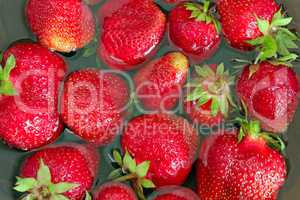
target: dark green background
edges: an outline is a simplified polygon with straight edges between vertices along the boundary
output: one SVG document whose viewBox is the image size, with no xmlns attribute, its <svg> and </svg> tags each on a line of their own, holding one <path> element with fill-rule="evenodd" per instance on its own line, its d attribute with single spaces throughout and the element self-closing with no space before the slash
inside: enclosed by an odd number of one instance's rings
<svg viewBox="0 0 300 200">
<path fill-rule="evenodd" d="M 30 38 L 34 38 L 27 28 L 24 17 L 24 10 L 25 0 L 0 0 L 0 49 L 5 50 L 10 43 L 19 39 Z M 280 195 L 280 199 L 289 200 L 295 200 L 300 199 L 300 117 L 299 108 L 294 122 L 291 124 L 287 134 L 288 140 L 288 146 L 287 150 L 289 162 L 289 177 L 285 186 Z M 1 143 L 0 146 L 0 200 L 12 200 L 17 198 L 16 194 L 11 189 L 15 180 L 14 178 L 17 174 L 19 165 L 22 160 L 28 153 L 17 151 L 9 148 Z M 223 40 L 222 46 L 216 54 L 207 62 L 211 63 L 224 62 L 228 66 L 230 66 L 229 60 L 236 57 L 243 58 L 253 56 L 251 53 L 243 54 L 228 47 Z M 70 72 L 71 71 L 88 66 L 101 67 L 105 67 L 104 65 L 96 61 L 96 57 L 85 58 L 81 57 L 82 51 L 80 51 L 74 56 L 66 59 L 69 65 Z M 107 155 L 113 147 L 118 147 L 118 138 L 114 144 L 108 146 L 108 147 L 99 149 L 102 155 L 100 174 L 98 182 L 104 182 L 108 172 L 111 170 Z M 288 0 L 285 5 L 288 9 L 289 14 L 295 17 L 295 21 L 294 26 L 300 28 L 300 0 Z M 68 141 L 78 141 L 78 139 L 66 131 L 57 142 Z M 171 49 L 165 40 L 160 49 L 157 56 L 160 56 Z M 193 179 L 193 174 L 192 174 L 186 184 L 187 185 L 192 185 Z M 168 6 L 161 4 L 164 10 L 171 9 Z M 92 10 L 96 11 L 99 6 L 95 6 Z M 296 69 L 299 73 L 300 70 Z"/>
</svg>

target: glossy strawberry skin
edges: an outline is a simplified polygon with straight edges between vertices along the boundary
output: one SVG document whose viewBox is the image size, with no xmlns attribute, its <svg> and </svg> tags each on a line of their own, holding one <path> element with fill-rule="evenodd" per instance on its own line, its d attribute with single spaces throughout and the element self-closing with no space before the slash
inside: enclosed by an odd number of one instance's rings
<svg viewBox="0 0 300 200">
<path fill-rule="evenodd" d="M 184 109 L 186 113 L 189 117 L 192 122 L 211 127 L 219 124 L 223 122 L 224 122 L 225 118 L 223 114 L 220 112 L 218 112 L 216 116 L 213 116 L 211 113 L 211 103 L 212 101 L 211 100 L 206 103 L 202 105 L 199 107 L 195 101 L 185 102 L 184 105 Z"/>
<path fill-rule="evenodd" d="M 180 97 L 181 91 L 186 81 L 187 76 L 189 67 L 188 61 L 186 57 L 182 54 L 177 52 L 172 52 L 174 53 L 169 53 L 158 59 L 151 62 L 144 67 L 135 74 L 134 79 L 134 84 L 135 82 L 137 96 L 143 105 L 146 110 L 155 111 L 160 111 L 169 110 L 173 109 L 177 102 Z"/>
<path fill-rule="evenodd" d="M 263 19 L 271 21 L 273 16 L 279 9 L 279 7 L 274 0 L 217 0 L 217 8 L 221 18 L 222 29 L 225 37 L 232 47 L 242 50 L 252 50 L 254 47 L 247 43 L 248 40 L 254 39 L 262 35 L 258 28 L 256 21 L 256 16 Z"/>
<path fill-rule="evenodd" d="M 112 68 L 122 70 L 130 70 L 136 68 L 136 65 L 143 63 L 149 56 L 151 57 L 155 52 L 156 48 L 162 40 L 165 30 L 166 18 L 157 5 L 153 2 L 149 0 L 127 0 L 125 1 L 115 0 L 107 3 L 101 9 L 98 13 L 101 13 L 100 20 L 101 22 L 103 19 L 102 33 L 99 40 L 100 44 L 99 45 L 98 53 L 105 63 Z M 109 14 L 102 14 L 107 13 Z"/>
<path fill-rule="evenodd" d="M 192 12 L 186 9 L 185 5 L 186 1 L 178 5 L 170 12 L 169 17 L 169 37 L 172 42 L 180 49 L 184 51 L 185 53 L 193 55 L 198 57 L 196 60 L 200 62 L 211 57 L 215 53 L 219 46 L 221 41 L 221 37 L 218 33 L 215 27 L 214 23 L 207 23 L 202 21 L 198 21 L 194 18 L 191 18 Z"/>
<path fill-rule="evenodd" d="M 95 21 L 92 12 L 88 6 L 81 0 L 47 0 L 43 1 L 35 0 L 28 0 L 25 10 L 26 17 L 28 24 L 32 31 L 37 37 L 40 43 L 50 49 L 63 52 L 67 52 L 74 51 L 79 48 L 82 48 L 92 40 L 95 34 Z"/>
<path fill-rule="evenodd" d="M 18 94 L 12 97 L 2 96 L 0 100 L 0 114 L 1 112 L 0 135 L 2 140 L 10 146 L 16 148 L 23 150 L 29 150 L 43 146 L 52 142 L 59 136 L 62 131 L 62 124 L 57 109 L 59 84 L 67 69 L 67 67 L 63 59 L 59 56 L 38 44 L 31 42 L 24 42 L 20 43 L 14 43 L 4 54 L 4 63 L 9 55 L 13 54 L 16 60 L 16 67 L 10 72 L 10 79 L 13 83 Z"/>
<path fill-rule="evenodd" d="M 248 136 L 240 143 L 237 142 L 237 137 L 236 132 L 228 132 L 217 132 L 205 139 L 200 151 L 199 159 L 197 167 L 197 191 L 200 198 L 204 200 L 215 199 L 228 199 L 237 200 L 241 199 L 264 200 L 273 200 L 277 199 L 277 195 L 284 182 L 287 175 L 285 160 L 281 154 L 267 146 L 264 140 L 260 139 L 253 139 Z"/>
<path fill-rule="evenodd" d="M 34 179 L 37 175 L 37 172 L 39 168 L 41 158 L 48 167 L 49 167 L 51 175 L 52 182 L 55 183 L 66 182 L 79 184 L 80 186 L 69 191 L 64 194 L 67 197 L 72 200 L 82 200 L 87 190 L 91 189 L 94 179 L 94 172 L 90 171 L 89 164 L 88 158 L 76 147 L 72 145 L 66 144 L 68 145 L 55 146 L 46 148 L 36 152 L 25 160 L 22 164 L 20 171 L 20 176 L 25 178 L 34 177 Z M 83 146 L 78 148 L 84 148 Z"/>
<path fill-rule="evenodd" d="M 261 62 L 258 69 L 249 79 L 249 66 L 246 66 L 237 81 L 236 89 L 239 98 L 244 101 L 248 109 L 250 116 L 261 121 L 262 128 L 267 131 L 278 133 L 282 133 L 287 129 L 288 125 L 293 119 L 298 103 L 298 99 L 297 95 L 299 84 L 296 74 L 293 69 L 284 65 L 276 66 L 268 62 Z"/>
<path fill-rule="evenodd" d="M 150 198 L 150 200 L 199 200 L 198 196 L 190 189 L 178 186 L 168 186 L 160 188 L 156 191 L 155 190 L 155 194 L 153 198 Z"/>
<path fill-rule="evenodd" d="M 61 109 L 63 121 L 73 133 L 79 136 L 86 141 L 99 145 L 103 145 L 111 142 L 115 137 L 122 124 L 123 120 L 121 114 L 122 110 L 118 107 L 121 101 L 120 101 L 112 95 L 116 94 L 115 87 L 110 84 L 116 81 L 123 81 L 123 80 L 110 74 L 91 68 L 87 68 L 71 73 L 66 80 L 62 98 L 62 104 Z M 111 80 L 113 76 L 114 80 Z M 126 86 L 123 83 L 121 85 Z M 125 91 L 128 88 L 124 88 Z"/>
<path fill-rule="evenodd" d="M 110 182 L 100 186 L 96 191 L 94 195 L 95 200 L 137 200 L 137 198 L 133 190 L 128 186 L 124 184 L 116 182 Z"/>
<path fill-rule="evenodd" d="M 184 119 L 178 116 L 162 114 L 155 114 L 151 115 L 141 115 L 131 120 L 128 124 L 122 136 L 121 143 L 123 150 L 127 149 L 137 162 L 138 163 L 148 160 L 151 162 L 149 171 L 147 177 L 151 179 L 157 187 L 168 185 L 179 185 L 183 183 L 187 177 L 191 169 L 198 144 L 198 138 L 197 133 L 189 123 Z"/>
</svg>

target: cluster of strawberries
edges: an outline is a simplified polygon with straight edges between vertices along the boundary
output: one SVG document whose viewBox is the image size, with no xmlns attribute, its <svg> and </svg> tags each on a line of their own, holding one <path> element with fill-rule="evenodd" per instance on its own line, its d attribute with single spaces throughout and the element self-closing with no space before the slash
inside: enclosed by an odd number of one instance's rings
<svg viewBox="0 0 300 200">
<path fill-rule="evenodd" d="M 298 35 L 285 28 L 292 21 L 274 0 L 217 0 L 214 7 L 206 0 L 202 3 L 169 0 L 164 3 L 175 3 L 167 18 L 158 5 L 153 0 L 107 0 L 99 9 L 96 21 L 89 5 L 98 5 L 101 1 L 81 0 L 28 0 L 25 9 L 26 18 L 31 31 L 36 35 L 38 42 L 28 41 L 16 41 L 1 55 L 0 86 L 0 138 L 11 147 L 26 151 L 37 149 L 54 142 L 66 127 L 88 144 L 55 144 L 36 151 L 23 162 L 14 190 L 25 193 L 21 200 L 91 200 L 127 200 L 146 199 L 147 194 L 157 188 L 148 198 L 152 200 L 219 200 L 224 199 L 275 200 L 287 177 L 287 164 L 283 155 L 285 144 L 280 135 L 285 132 L 292 121 L 298 105 L 299 80 L 291 64 L 298 56 L 290 51 L 297 48 Z M 189 67 L 191 63 L 199 63 L 211 58 L 221 44 L 222 33 L 231 47 L 244 51 L 256 50 L 257 55 L 254 61 L 237 60 L 243 62 L 243 69 L 237 79 L 230 75 L 224 64 L 196 65 L 189 81 Z M 99 24 L 99 30 L 97 54 L 100 60 L 113 70 L 86 68 L 72 72 L 65 78 L 68 68 L 63 58 L 53 51 L 68 53 L 87 46 L 97 35 L 96 24 Z M 117 133 L 121 133 L 121 151 L 115 150 L 110 157 L 116 169 L 109 175 L 107 182 L 90 193 L 96 180 L 100 163 L 97 148 L 115 141 Z M 170 45 L 176 50 L 148 62 L 157 52 L 167 31 Z M 182 186 L 191 172 L 196 157 L 196 192 Z M 200 142 L 198 126 L 210 127 L 213 131 L 202 141 L 198 158 L 197 153 Z M 234 120 L 234 127 L 230 129 L 220 128 L 216 131 L 212 128 L 229 121 L 234 113 L 243 115 Z M 134 94 L 125 78 L 130 77 L 129 70 L 138 70 L 133 76 Z M 141 114 L 132 118 L 132 107 L 136 108 Z M 187 119 L 175 114 L 181 107 Z M 232 87 L 235 83 L 236 103 L 233 97 Z M 218 11 L 220 22 L 215 16 L 214 10 Z M 65 82 L 60 96 L 61 81 Z"/>
</svg>

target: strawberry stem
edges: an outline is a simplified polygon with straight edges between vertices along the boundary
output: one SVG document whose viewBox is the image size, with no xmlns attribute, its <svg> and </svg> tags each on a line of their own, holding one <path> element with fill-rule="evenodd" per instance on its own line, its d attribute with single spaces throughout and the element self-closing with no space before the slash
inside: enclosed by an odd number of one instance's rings
<svg viewBox="0 0 300 200">
<path fill-rule="evenodd" d="M 115 179 L 114 181 L 117 182 L 124 182 L 130 180 L 138 178 L 137 177 L 137 175 L 135 174 L 128 174 L 124 176 L 122 176 L 120 177 Z"/>
</svg>

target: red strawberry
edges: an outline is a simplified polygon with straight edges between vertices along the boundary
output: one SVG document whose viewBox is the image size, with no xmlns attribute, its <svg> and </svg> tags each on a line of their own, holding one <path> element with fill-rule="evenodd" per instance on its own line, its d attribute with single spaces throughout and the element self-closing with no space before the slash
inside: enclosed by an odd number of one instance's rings
<svg viewBox="0 0 300 200">
<path fill-rule="evenodd" d="M 140 163 L 144 161 L 150 161 L 150 167 L 147 173 L 147 178 L 151 179 L 156 186 L 173 185 L 179 185 L 183 183 L 188 175 L 191 169 L 196 151 L 198 142 L 198 138 L 196 130 L 184 119 L 178 116 L 162 114 L 155 114 L 153 115 L 143 115 L 136 117 L 129 122 L 122 136 L 121 143 L 123 150 L 127 149 L 136 161 L 136 163 Z"/>
<path fill-rule="evenodd" d="M 82 200 L 87 190 L 91 189 L 96 173 L 90 170 L 89 163 L 98 162 L 88 160 L 92 157 L 86 157 L 86 154 L 82 153 L 82 149 L 84 146 L 76 148 L 76 146 L 67 144 L 58 146 L 49 147 L 34 153 L 24 161 L 20 170 L 20 174 L 21 178 L 17 178 L 16 186 L 14 189 L 20 192 L 28 192 L 27 198 L 29 196 L 33 199 L 54 199 L 58 198 L 63 199 L 68 198 L 71 200 Z"/>
<path fill-rule="evenodd" d="M 218 48 L 221 41 L 220 30 L 220 26 L 219 22 L 214 19 L 209 10 L 209 3 L 207 0 L 203 6 L 197 3 L 185 2 L 181 3 L 177 6 L 170 12 L 169 19 L 169 36 L 172 42 L 178 47 L 188 54 L 190 54 L 193 56 L 197 56 L 197 60 L 202 61 L 212 56 Z"/>
<path fill-rule="evenodd" d="M 123 79 L 120 78 L 113 74 L 90 68 L 84 69 L 71 73 L 66 80 L 61 102 L 62 104 L 61 111 L 63 120 L 70 129 L 72 131 L 86 141 L 94 143 L 98 145 L 103 145 L 112 141 L 115 137 L 122 124 L 123 120 L 121 114 L 122 110 L 119 106 L 124 105 L 122 101 L 124 98 L 119 99 L 114 96 L 118 92 L 113 90 L 124 91 L 128 93 L 126 84 Z M 117 88 L 111 84 L 115 84 L 125 88 Z"/>
<path fill-rule="evenodd" d="M 238 79 L 236 88 L 238 96 L 245 104 L 250 116 L 260 121 L 264 130 L 279 133 L 286 131 L 288 125 L 293 119 L 298 103 L 298 99 L 297 94 L 299 85 L 296 73 L 289 67 L 285 65 L 276 65 L 269 62 L 262 62 L 256 65 L 246 66 Z"/>
<path fill-rule="evenodd" d="M 125 184 L 120 183 L 116 182 L 110 182 L 100 186 L 96 191 L 94 195 L 94 199 L 97 200 L 137 200 L 137 198 L 134 192 L 130 187 Z"/>
<path fill-rule="evenodd" d="M 63 52 L 70 52 L 83 47 L 90 42 L 93 38 L 95 34 L 95 21 L 92 12 L 88 6 L 81 0 L 46 0 L 42 1 L 38 0 L 28 0 L 25 11 L 28 24 L 32 31 L 37 37 L 40 43 L 50 49 Z"/>
<path fill-rule="evenodd" d="M 16 148 L 24 150 L 29 150 L 43 146 L 55 140 L 60 134 L 62 130 L 62 126 L 57 109 L 59 83 L 66 71 L 66 65 L 63 59 L 59 56 L 51 52 L 38 44 L 30 42 L 14 43 L 4 54 L 4 63 L 9 63 L 16 62 L 15 67 L 11 71 L 3 70 L 8 72 L 3 78 L 4 80 L 1 84 L 1 93 L 5 93 L 0 102 L 0 115 L 2 116 L 0 120 L 0 138 L 9 145 Z M 5 96 L 5 94 L 12 95 L 14 96 Z"/>
<path fill-rule="evenodd" d="M 191 120 L 195 123 L 199 123 L 203 125 L 212 126 L 217 125 L 223 122 L 227 118 L 230 108 L 234 106 L 231 95 L 230 87 L 234 82 L 233 77 L 230 77 L 229 72 L 224 70 L 224 64 L 223 64 L 207 66 L 209 65 L 199 66 L 195 66 L 197 76 L 191 82 L 187 84 L 187 94 L 186 101 L 184 104 L 184 109 L 187 114 Z"/>
<path fill-rule="evenodd" d="M 223 32 L 226 38 L 229 42 L 232 47 L 237 48 L 243 50 L 250 50 L 254 47 L 246 41 L 255 39 L 263 35 L 257 24 L 257 18 L 263 19 L 271 22 L 274 15 L 279 9 L 279 7 L 274 0 L 217 0 L 217 6 L 218 10 L 221 17 L 221 21 Z"/>
<path fill-rule="evenodd" d="M 226 199 L 237 200 L 243 199 L 260 200 L 275 200 L 280 189 L 284 183 L 287 175 L 285 159 L 278 151 L 274 150 L 268 146 L 267 141 L 274 145 L 280 145 L 271 136 L 261 132 L 257 120 L 252 122 L 243 124 L 239 136 L 237 135 L 236 130 L 232 131 L 221 130 L 206 138 L 201 148 L 197 169 L 197 191 L 201 200 L 212 200 Z"/>
<path fill-rule="evenodd" d="M 159 189 L 151 196 L 150 200 L 199 200 L 199 197 L 191 190 L 187 188 L 176 186 L 167 186 Z"/>
<path fill-rule="evenodd" d="M 137 96 L 141 102 L 147 110 L 157 111 L 162 110 L 171 110 L 176 104 L 180 96 L 181 90 L 186 80 L 189 68 L 189 64 L 187 59 L 182 53 L 176 52 L 172 52 L 174 53 L 169 53 L 158 59 L 151 62 L 144 67 L 139 71 L 138 71 L 134 77 L 134 81 L 136 86 L 136 90 Z"/>
<path fill-rule="evenodd" d="M 148 56 L 154 54 L 156 48 L 162 39 L 165 29 L 166 20 L 165 16 L 156 4 L 150 0 L 127 0 L 125 1 L 115 0 L 109 2 L 100 9 L 99 13 L 104 16 L 100 16 L 103 20 L 102 33 L 99 40 L 100 42 L 98 51 L 103 60 L 111 67 L 122 70 L 130 70 L 136 68 L 136 65 L 144 62 Z"/>
</svg>

